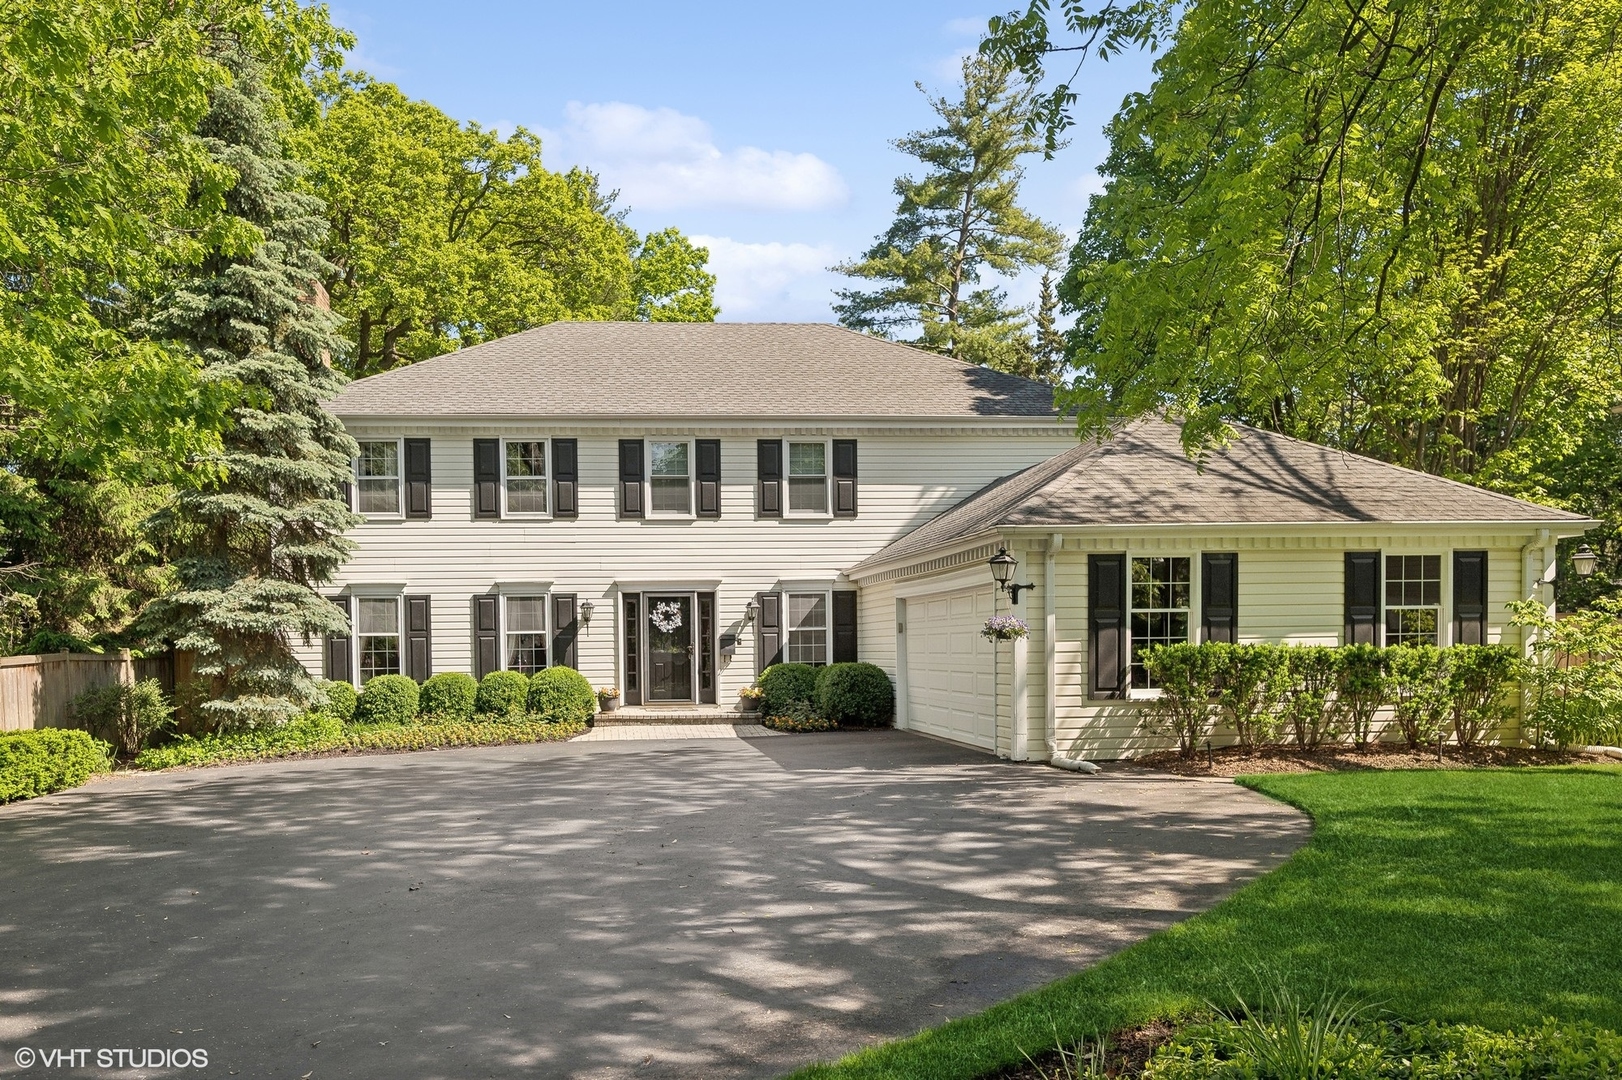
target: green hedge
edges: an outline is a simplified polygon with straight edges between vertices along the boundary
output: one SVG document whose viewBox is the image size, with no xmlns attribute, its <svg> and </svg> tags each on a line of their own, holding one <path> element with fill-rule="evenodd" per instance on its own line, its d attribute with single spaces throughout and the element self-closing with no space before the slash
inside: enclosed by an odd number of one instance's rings
<svg viewBox="0 0 1622 1080">
<path fill-rule="evenodd" d="M 354 718 L 357 723 L 408 723 L 419 714 L 420 688 L 414 680 L 404 675 L 377 675 L 367 681 L 358 698 Z"/>
<path fill-rule="evenodd" d="M 92 774 L 109 769 L 111 748 L 82 731 L 49 728 L 33 730 L 0 733 L 0 803 L 30 798 L 77 786 L 85 782 Z"/>
<path fill-rule="evenodd" d="M 565 740 L 586 731 L 584 722 L 549 722 L 530 716 L 479 721 L 437 721 L 347 725 L 323 713 L 311 713 L 284 726 L 196 738 L 185 737 L 164 746 L 148 749 L 134 759 L 134 767 L 147 770 L 270 759 L 313 754 L 462 747 Z"/>
<path fill-rule="evenodd" d="M 895 692 L 888 675 L 878 666 L 868 663 L 834 663 L 818 670 L 815 683 L 815 706 L 821 715 L 841 727 L 887 727 L 893 722 L 895 714 Z"/>
<path fill-rule="evenodd" d="M 761 702 L 761 711 L 768 716 L 785 714 L 794 705 L 814 705 L 817 669 L 809 664 L 787 663 L 769 666 L 758 678 L 756 684 L 765 692 Z"/>
<path fill-rule="evenodd" d="M 459 720 L 469 720 L 473 717 L 478 684 L 471 675 L 459 672 L 446 672 L 432 676 L 423 683 L 419 697 L 419 712 L 425 716 Z"/>
<path fill-rule="evenodd" d="M 593 714 L 596 706 L 596 695 L 589 681 L 575 669 L 564 666 L 555 666 L 541 670 L 531 677 L 527 697 L 527 709 L 530 714 L 552 721 L 585 723 Z"/>
<path fill-rule="evenodd" d="M 519 672 L 511 671 L 496 671 L 485 675 L 478 685 L 474 710 L 479 716 L 504 717 L 519 715 L 525 710 L 530 678 Z"/>
<path fill-rule="evenodd" d="M 357 706 L 358 696 L 354 686 L 348 682 L 322 681 L 319 685 L 328 700 L 323 711 L 342 722 L 347 723 L 353 720 Z"/>
</svg>

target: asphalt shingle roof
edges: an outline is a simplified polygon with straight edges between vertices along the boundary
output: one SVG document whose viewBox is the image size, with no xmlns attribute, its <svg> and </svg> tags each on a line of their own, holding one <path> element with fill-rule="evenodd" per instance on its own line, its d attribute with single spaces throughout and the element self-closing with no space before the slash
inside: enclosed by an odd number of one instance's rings
<svg viewBox="0 0 1622 1080">
<path fill-rule="evenodd" d="M 1209 454 L 1201 464 L 1183 453 L 1180 424 L 1152 418 L 1124 423 L 1104 442 L 1091 441 L 1020 472 L 1000 479 L 873 555 L 858 566 L 886 562 L 1000 527 L 1187 524 L 1388 523 L 1515 523 L 1583 526 L 1587 518 L 1447 479 L 1238 424 L 1241 437 L 1227 449 Z"/>
<path fill-rule="evenodd" d="M 932 417 L 1043 418 L 1055 416 L 1049 386 L 857 333 L 830 324 L 559 322 L 351 382 L 327 407 L 340 417 L 566 416 L 571 417 Z"/>
</svg>

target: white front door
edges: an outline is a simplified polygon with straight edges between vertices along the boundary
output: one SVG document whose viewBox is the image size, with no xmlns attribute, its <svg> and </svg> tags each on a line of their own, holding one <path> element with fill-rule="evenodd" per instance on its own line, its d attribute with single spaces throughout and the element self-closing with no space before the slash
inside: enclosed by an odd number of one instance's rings
<svg viewBox="0 0 1622 1080">
<path fill-rule="evenodd" d="M 910 598 L 906 602 L 907 721 L 911 729 L 989 750 L 995 750 L 994 645 L 979 634 L 986 620 L 993 612 L 993 594 L 990 586 Z"/>
</svg>

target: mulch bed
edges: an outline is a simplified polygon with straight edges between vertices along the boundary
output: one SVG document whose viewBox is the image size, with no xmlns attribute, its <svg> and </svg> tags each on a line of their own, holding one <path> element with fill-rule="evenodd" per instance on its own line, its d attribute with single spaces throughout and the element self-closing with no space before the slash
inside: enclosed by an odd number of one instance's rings
<svg viewBox="0 0 1622 1080">
<path fill-rule="evenodd" d="M 1105 1076 L 1127 1078 L 1138 1077 L 1155 1050 L 1172 1038 L 1175 1028 L 1169 1023 L 1157 1022 L 1152 1024 L 1116 1033 L 1108 1038 L 1106 1046 Z M 985 1080 L 1044 1080 L 1088 1075 L 1082 1063 L 1065 1060 L 1055 1047 L 1040 1053 L 1031 1053 L 1032 1061 L 990 1075 Z"/>
<path fill-rule="evenodd" d="M 1500 746 L 1486 746 L 1464 749 L 1454 746 L 1444 746 L 1440 761 L 1434 747 L 1419 751 L 1384 745 L 1358 749 L 1344 744 L 1307 751 L 1287 746 L 1250 750 L 1232 746 L 1213 749 L 1209 756 L 1202 746 L 1193 759 L 1184 760 L 1174 751 L 1160 752 L 1104 766 L 1110 770 L 1131 769 L 1204 777 L 1232 777 L 1246 774 L 1425 769 L 1493 768 L 1622 762 L 1603 755 Z"/>
</svg>

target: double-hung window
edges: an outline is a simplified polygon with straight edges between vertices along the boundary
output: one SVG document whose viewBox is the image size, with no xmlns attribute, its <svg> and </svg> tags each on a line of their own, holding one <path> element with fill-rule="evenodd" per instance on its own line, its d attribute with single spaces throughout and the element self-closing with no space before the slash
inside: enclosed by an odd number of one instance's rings
<svg viewBox="0 0 1622 1080">
<path fill-rule="evenodd" d="M 356 510 L 363 515 L 396 516 L 401 514 L 401 445 L 399 440 L 360 440 L 359 455 L 356 461 Z"/>
<path fill-rule="evenodd" d="M 363 686 L 369 678 L 379 675 L 401 673 L 401 605 L 399 597 L 371 597 L 361 596 L 356 598 L 357 609 L 355 622 L 358 660 L 357 671 L 359 684 Z"/>
<path fill-rule="evenodd" d="M 827 664 L 829 659 L 829 602 L 827 593 L 791 593 L 786 594 L 786 635 L 784 657 L 787 662 L 820 665 Z"/>
<path fill-rule="evenodd" d="M 649 440 L 648 445 L 650 512 L 657 515 L 678 516 L 690 516 L 692 512 L 692 477 L 691 444 L 688 440 L 675 441 Z"/>
<path fill-rule="evenodd" d="M 1441 584 L 1441 555 L 1387 555 L 1385 561 L 1385 584 L 1386 644 L 1438 644 Z"/>
<path fill-rule="evenodd" d="M 547 667 L 547 629 L 546 624 L 547 598 L 541 595 L 505 597 L 504 657 L 506 669 L 530 675 Z"/>
<path fill-rule="evenodd" d="M 1151 646 L 1186 643 L 1189 639 L 1191 588 L 1191 561 L 1190 557 L 1135 557 L 1131 559 L 1130 604 L 1131 687 L 1135 689 L 1152 689 L 1154 684 L 1141 660 L 1143 651 Z"/>
<path fill-rule="evenodd" d="M 504 445 L 504 467 L 503 478 L 506 514 L 515 516 L 546 515 L 547 508 L 546 442 L 537 441 L 507 441 Z"/>
<path fill-rule="evenodd" d="M 802 514 L 810 516 L 826 515 L 828 511 L 828 487 L 827 444 L 823 441 L 797 441 L 787 440 L 788 482 L 788 510 L 790 514 Z"/>
</svg>

